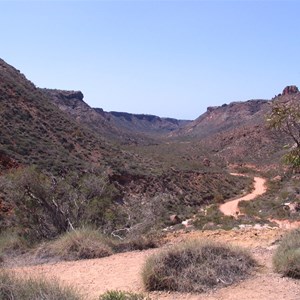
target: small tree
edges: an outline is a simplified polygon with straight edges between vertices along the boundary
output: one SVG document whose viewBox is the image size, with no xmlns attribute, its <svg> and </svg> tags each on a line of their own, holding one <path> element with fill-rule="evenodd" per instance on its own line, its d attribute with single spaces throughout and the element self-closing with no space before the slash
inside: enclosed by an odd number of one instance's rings
<svg viewBox="0 0 300 300">
<path fill-rule="evenodd" d="M 292 139 L 294 143 L 292 146 L 288 145 L 286 146 L 290 148 L 290 150 L 284 157 L 285 162 L 290 165 L 295 169 L 299 169 L 300 165 L 300 101 L 295 97 L 288 99 L 279 99 L 273 103 L 272 110 L 267 120 L 270 128 L 277 130 L 285 134 Z"/>
<path fill-rule="evenodd" d="M 32 240 L 47 239 L 52 238 L 68 230 L 76 228 L 86 224 L 90 224 L 99 227 L 108 226 L 108 222 L 114 222 L 113 218 L 117 213 L 113 201 L 118 192 L 109 181 L 108 177 L 104 172 L 99 174 L 87 173 L 79 174 L 75 173 L 71 173 L 63 177 L 54 176 L 50 174 L 45 174 L 33 168 L 26 168 L 14 172 L 8 176 L 1 178 L 0 188 L 4 191 L 5 196 L 9 202 L 13 205 L 16 217 L 16 221 L 18 226 L 23 228 L 23 234 Z"/>
</svg>

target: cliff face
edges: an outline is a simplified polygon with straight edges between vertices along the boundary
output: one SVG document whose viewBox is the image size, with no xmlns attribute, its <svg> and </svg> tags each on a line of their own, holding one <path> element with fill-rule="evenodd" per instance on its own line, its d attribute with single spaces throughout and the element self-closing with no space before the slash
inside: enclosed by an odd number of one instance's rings
<svg viewBox="0 0 300 300">
<path fill-rule="evenodd" d="M 118 132 L 116 128 L 113 128 L 109 121 L 104 114 L 100 113 L 96 110 L 90 107 L 83 99 L 84 97 L 81 91 L 68 91 L 60 90 L 44 89 L 40 90 L 62 111 L 66 113 L 74 119 L 77 123 L 86 125 L 90 128 L 96 133 L 103 136 L 108 137 L 113 137 L 118 136 Z"/>
<path fill-rule="evenodd" d="M 140 114 L 133 114 L 121 112 L 110 112 L 106 114 L 107 116 L 116 127 L 122 128 L 130 132 L 134 132 L 144 134 L 153 137 L 159 137 L 163 136 L 168 133 L 178 129 L 191 121 L 180 120 L 169 118 L 163 118 L 156 116 L 152 115 Z"/>
<path fill-rule="evenodd" d="M 153 115 L 139 114 L 133 114 L 122 112 L 107 112 L 100 108 L 93 108 L 83 101 L 83 94 L 79 91 L 68 91 L 44 89 L 40 90 L 47 95 L 59 109 L 67 113 L 74 118 L 78 122 L 89 126 L 94 131 L 100 133 L 108 138 L 127 143 L 133 142 L 138 143 L 150 142 L 153 138 L 162 136 L 181 127 L 189 122 L 170 118 L 162 118 Z"/>
</svg>

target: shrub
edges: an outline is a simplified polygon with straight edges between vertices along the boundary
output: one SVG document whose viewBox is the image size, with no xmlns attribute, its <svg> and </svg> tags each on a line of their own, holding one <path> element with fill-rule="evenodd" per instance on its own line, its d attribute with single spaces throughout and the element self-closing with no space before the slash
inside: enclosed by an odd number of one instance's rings
<svg viewBox="0 0 300 300">
<path fill-rule="evenodd" d="M 108 291 L 104 294 L 100 296 L 99 300 L 138 300 L 149 299 L 144 296 L 145 295 L 130 292 L 126 292 L 117 290 L 111 290 L 113 291 Z"/>
<path fill-rule="evenodd" d="M 19 236 L 16 232 L 9 230 L 7 230 L 0 233 L 0 256 L 7 254 L 17 253 L 21 253 L 25 251 L 28 249 L 28 245 L 24 239 Z"/>
<path fill-rule="evenodd" d="M 75 230 L 64 234 L 54 241 L 47 243 L 38 251 L 37 255 L 42 258 L 47 257 L 58 257 L 64 260 L 75 260 L 84 259 L 99 258 L 111 255 L 113 252 L 111 248 L 110 243 L 107 238 L 102 235 L 99 231 L 86 228 Z"/>
<path fill-rule="evenodd" d="M 220 286 L 226 286 L 244 278 L 248 275 L 252 267 L 256 265 L 255 261 L 248 253 L 243 250 L 226 246 L 216 243 L 200 241 L 191 241 L 171 248 L 162 253 L 153 255 L 147 260 L 142 273 L 144 284 L 147 290 L 167 290 L 183 292 L 202 292 Z"/>
<path fill-rule="evenodd" d="M 61 286 L 58 282 L 54 281 L 48 282 L 44 280 L 40 279 L 22 279 L 16 278 L 13 274 L 6 272 L 1 271 L 0 274 L 0 299 L 5 300 L 41 300 L 39 299 L 48 300 L 79 300 L 83 298 L 80 295 L 76 293 L 74 289 L 67 287 Z"/>
<path fill-rule="evenodd" d="M 16 223 L 18 227 L 22 228 L 21 234 L 32 242 L 39 241 L 43 239 L 52 239 L 72 228 L 80 227 L 84 224 L 92 224 L 101 228 L 113 227 L 118 215 L 118 209 L 114 204 L 114 200 L 118 192 L 109 181 L 107 174 L 102 170 L 94 170 L 94 173 L 77 173 L 73 172 L 60 176 L 56 176 L 41 172 L 34 168 L 18 169 L 6 176 L 0 177 L 0 189 L 14 208 Z"/>
<path fill-rule="evenodd" d="M 299 228 L 290 232 L 284 236 L 273 257 L 273 264 L 275 271 L 284 275 L 285 276 L 296 278 L 300 279 L 300 230 Z"/>
<path fill-rule="evenodd" d="M 113 249 L 117 252 L 125 252 L 137 250 L 143 250 L 157 247 L 161 244 L 160 237 L 157 235 L 153 235 L 143 236 L 139 235 L 135 237 L 129 237 L 123 240 L 118 241 L 114 240 L 112 244 Z"/>
</svg>

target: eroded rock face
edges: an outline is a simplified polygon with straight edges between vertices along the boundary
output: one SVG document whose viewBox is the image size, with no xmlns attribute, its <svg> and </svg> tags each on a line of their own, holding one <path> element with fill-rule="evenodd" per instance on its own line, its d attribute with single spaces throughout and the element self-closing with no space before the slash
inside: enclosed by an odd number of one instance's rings
<svg viewBox="0 0 300 300">
<path fill-rule="evenodd" d="M 76 100 L 83 101 L 84 96 L 82 92 L 80 91 L 70 91 L 60 90 L 52 89 L 54 90 L 48 89 L 42 89 L 43 91 L 47 93 L 53 97 L 62 98 L 60 99 L 69 100 Z"/>
<path fill-rule="evenodd" d="M 282 95 L 287 95 L 299 93 L 299 90 L 297 86 L 293 85 L 285 87 L 282 93 Z"/>
<path fill-rule="evenodd" d="M 76 99 L 82 101 L 84 97 L 83 93 L 80 91 L 61 91 L 60 94 L 68 99 Z"/>
</svg>

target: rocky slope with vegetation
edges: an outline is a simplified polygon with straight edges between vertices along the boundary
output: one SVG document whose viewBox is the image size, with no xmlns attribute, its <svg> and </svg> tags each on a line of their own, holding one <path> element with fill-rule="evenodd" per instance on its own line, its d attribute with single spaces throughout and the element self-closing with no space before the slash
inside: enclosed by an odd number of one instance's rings
<svg viewBox="0 0 300 300">
<path fill-rule="evenodd" d="M 184 127 L 169 134 L 170 139 L 187 141 L 191 141 L 201 147 L 205 147 L 217 157 L 224 159 L 227 163 L 236 163 L 240 164 L 247 163 L 268 165 L 277 164 L 284 152 L 284 146 L 291 140 L 289 136 L 275 132 L 269 128 L 268 117 L 271 113 L 273 103 L 279 98 L 285 97 L 289 98 L 293 95 L 283 92 L 286 96 L 280 94 L 271 100 L 250 100 L 243 102 L 234 102 L 217 107 L 208 107 L 207 111 L 195 120 Z"/>
<path fill-rule="evenodd" d="M 110 164 L 118 155 L 122 155 L 120 150 L 116 149 L 101 137 L 96 135 L 86 128 L 79 125 L 53 105 L 46 96 L 29 81 L 18 71 L 1 60 L 0 64 L 1 130 L 0 151 L 5 155 L 17 161 L 18 163 L 28 165 L 34 164 L 39 166 L 44 169 L 50 169 L 58 171 L 64 169 L 84 169 L 86 160 L 92 164 L 102 166 Z"/>
<path fill-rule="evenodd" d="M 208 136 L 211 136 L 217 133 L 229 131 L 235 128 L 247 125 L 260 125 L 264 123 L 264 118 L 266 114 L 270 109 L 270 102 L 267 100 L 250 100 L 243 102 L 233 102 L 229 104 L 223 104 L 222 106 L 208 107 L 206 112 L 190 123 L 183 128 L 169 135 L 173 136 L 194 137 L 198 139 L 202 139 Z"/>
</svg>

